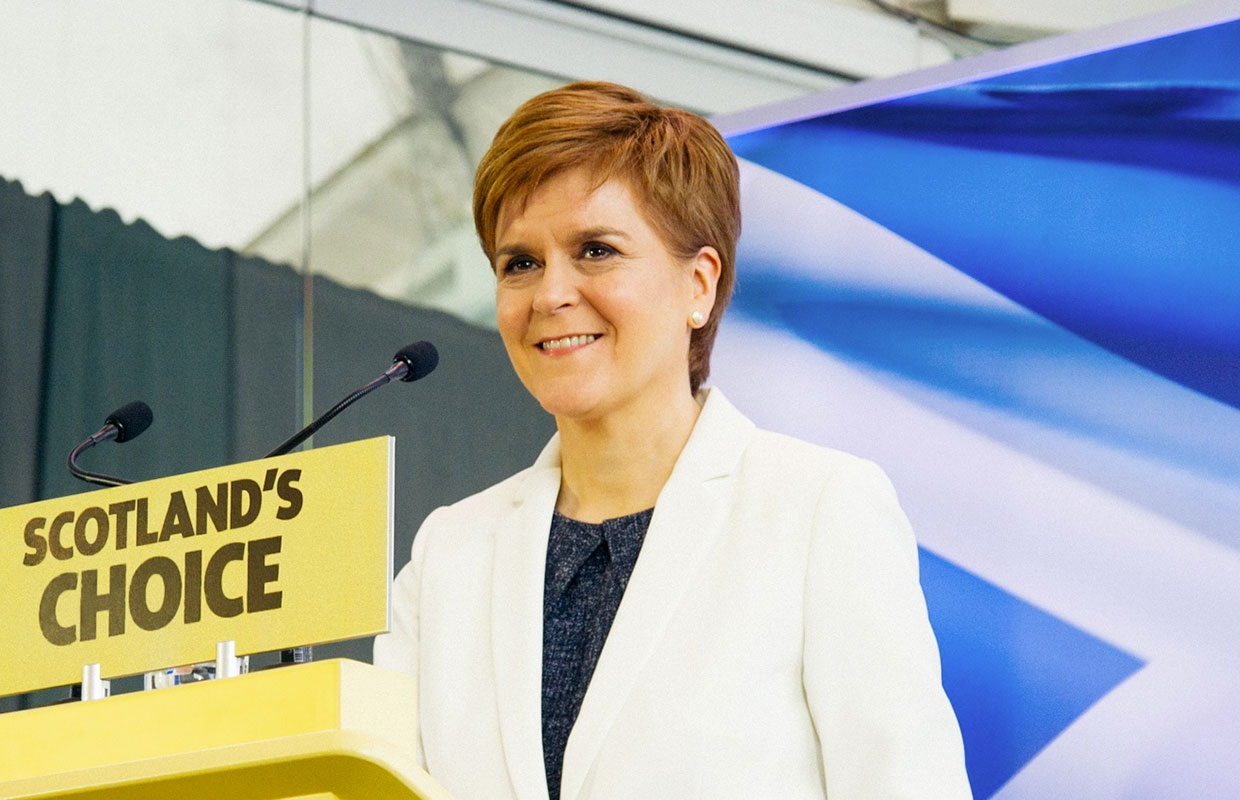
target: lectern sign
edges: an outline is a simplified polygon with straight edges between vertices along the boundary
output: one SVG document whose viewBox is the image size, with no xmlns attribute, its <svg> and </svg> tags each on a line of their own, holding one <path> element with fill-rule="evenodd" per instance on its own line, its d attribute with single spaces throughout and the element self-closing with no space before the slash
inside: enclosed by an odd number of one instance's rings
<svg viewBox="0 0 1240 800">
<path fill-rule="evenodd" d="M 387 629 L 392 545 L 392 438 L 379 438 L 102 490 L 0 510 L 0 584 L 4 593 L 4 618 L 0 628 L 0 695 L 77 682 L 83 664 L 98 663 L 105 678 L 213 659 L 218 641 L 235 640 L 237 653 L 250 653 L 375 634 Z"/>
</svg>

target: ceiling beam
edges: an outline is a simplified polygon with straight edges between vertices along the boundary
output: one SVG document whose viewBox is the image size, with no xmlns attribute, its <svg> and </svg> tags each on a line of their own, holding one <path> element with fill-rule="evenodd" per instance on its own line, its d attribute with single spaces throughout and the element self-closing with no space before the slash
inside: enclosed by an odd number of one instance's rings
<svg viewBox="0 0 1240 800">
<path fill-rule="evenodd" d="M 578 0 L 570 5 L 591 8 L 608 14 L 637 21 L 829 71 L 867 78 L 897 74 L 953 60 L 951 52 L 940 42 L 924 37 L 916 26 L 893 15 L 825 0 L 675 0 Z"/>
<path fill-rule="evenodd" d="M 948 0 L 947 10 L 951 18 L 960 22 L 996 26 L 1011 27 L 1050 31 L 1067 31 L 1091 28 L 1153 13 L 1188 4 L 1191 0 L 1090 0 L 1086 3 L 1079 0 L 1039 0 L 1033 3 L 1026 0 Z"/>
<path fill-rule="evenodd" d="M 848 84 L 851 80 L 820 69 L 761 54 L 743 52 L 729 46 L 576 7 L 543 0 L 411 0 L 314 0 L 310 9 L 313 16 L 355 25 L 500 63 L 571 80 L 585 78 L 611 80 L 634 87 L 654 97 L 708 114 L 730 111 Z M 306 3 L 293 0 L 264 0 L 290 9 L 303 9 Z"/>
</svg>

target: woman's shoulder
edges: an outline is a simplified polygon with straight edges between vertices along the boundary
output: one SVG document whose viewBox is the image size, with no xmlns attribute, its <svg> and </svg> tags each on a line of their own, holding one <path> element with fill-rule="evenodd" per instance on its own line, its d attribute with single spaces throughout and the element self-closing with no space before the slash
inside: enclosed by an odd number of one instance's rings
<svg viewBox="0 0 1240 800">
<path fill-rule="evenodd" d="M 828 471 L 867 470 L 873 468 L 873 464 L 866 459 L 841 450 L 808 442 L 788 435 L 759 427 L 729 400 L 720 389 L 712 387 L 705 391 L 705 404 L 699 424 L 703 438 L 726 442 L 722 447 L 701 449 L 718 457 L 733 449 L 744 459 L 787 462 L 789 469 L 815 469 Z"/>
<path fill-rule="evenodd" d="M 434 509 L 423 521 L 415 534 L 412 550 L 412 558 L 420 572 L 426 563 L 435 563 L 449 572 L 467 570 L 480 558 L 485 559 L 492 549 L 494 532 L 500 527 L 506 514 L 510 513 L 531 468 L 527 468 L 485 489 L 454 502 Z"/>
<path fill-rule="evenodd" d="M 716 449 L 715 455 L 730 451 L 736 454 L 738 473 L 744 482 L 764 484 L 773 492 L 801 494 L 808 492 L 817 493 L 825 487 L 854 488 L 874 487 L 884 492 L 889 491 L 890 483 L 883 469 L 871 460 L 842 450 L 805 441 L 792 436 L 758 427 L 736 408 L 716 389 L 712 389 L 707 399 L 709 413 L 705 433 L 711 437 L 719 437 L 730 444 Z"/>
<path fill-rule="evenodd" d="M 806 476 L 820 480 L 837 478 L 868 479 L 886 482 L 887 478 L 882 468 L 872 460 L 835 448 L 815 444 L 784 434 L 759 428 L 755 432 L 745 456 L 746 462 L 780 472 Z"/>
<path fill-rule="evenodd" d="M 438 522 L 452 522 L 469 520 L 476 526 L 478 522 L 500 516 L 518 500 L 531 472 L 535 467 L 528 467 L 480 491 L 438 508 L 427 519 L 428 523 L 434 520 Z"/>
<path fill-rule="evenodd" d="M 811 508 L 832 507 L 837 509 L 852 508 L 861 513 L 862 509 L 895 509 L 899 507 L 897 492 L 885 470 L 874 461 L 842 450 L 806 442 L 784 434 L 757 429 L 743 459 L 738 478 L 745 491 L 777 499 L 796 507 Z"/>
</svg>

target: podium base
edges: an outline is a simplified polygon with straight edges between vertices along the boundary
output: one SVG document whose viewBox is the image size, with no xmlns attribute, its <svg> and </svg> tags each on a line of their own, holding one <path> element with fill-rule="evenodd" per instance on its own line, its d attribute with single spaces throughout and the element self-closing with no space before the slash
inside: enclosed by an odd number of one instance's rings
<svg viewBox="0 0 1240 800">
<path fill-rule="evenodd" d="M 236 800 L 371 800 L 452 800 L 445 790 L 418 766 L 413 756 L 416 698 L 415 682 L 407 676 L 355 661 L 329 660 L 159 690 L 121 695 L 94 702 L 53 706 L 0 714 L 0 798 L 74 798 L 78 800 L 153 800 L 173 797 L 189 800 L 226 797 Z"/>
</svg>

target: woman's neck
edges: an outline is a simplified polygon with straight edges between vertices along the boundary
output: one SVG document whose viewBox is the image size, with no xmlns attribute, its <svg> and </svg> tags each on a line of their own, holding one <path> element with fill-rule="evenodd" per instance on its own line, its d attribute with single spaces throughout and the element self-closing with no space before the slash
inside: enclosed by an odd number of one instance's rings
<svg viewBox="0 0 1240 800">
<path fill-rule="evenodd" d="M 653 507 L 694 427 L 701 407 L 687 392 L 682 399 L 647 413 L 612 414 L 600 420 L 556 419 L 560 435 L 562 478 L 556 509 L 562 514 L 584 522 L 597 522 L 637 512 Z"/>
</svg>

